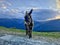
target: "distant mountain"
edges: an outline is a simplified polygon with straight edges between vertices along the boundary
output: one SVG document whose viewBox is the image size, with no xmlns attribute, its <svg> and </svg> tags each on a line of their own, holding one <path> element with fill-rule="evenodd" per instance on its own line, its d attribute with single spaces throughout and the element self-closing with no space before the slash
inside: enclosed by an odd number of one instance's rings
<svg viewBox="0 0 60 45">
<path fill-rule="evenodd" d="M 54 32 L 59 31 L 60 31 L 60 19 L 55 20 L 47 21 L 42 22 L 34 21 L 34 29 L 32 30 L 37 31 L 39 31 L 44 32 L 42 31 L 46 32 L 47 30 L 47 32 L 51 31 L 49 32 L 56 31 Z M 25 29 L 24 22 L 24 20 L 22 19 L 0 19 L 0 26 L 3 26 L 9 28 L 14 28 L 21 29 Z"/>
<path fill-rule="evenodd" d="M 9 28 L 13 28 L 24 29 L 24 24 L 23 20 L 19 19 L 13 19 L 1 18 L 0 21 L 0 26 L 3 26 Z"/>
<path fill-rule="evenodd" d="M 36 30 L 41 31 L 45 31 L 43 32 L 48 31 L 46 32 L 52 31 L 50 32 L 54 31 L 57 32 L 55 31 L 60 31 L 60 19 L 55 19 L 57 20 L 53 20 L 42 22 L 38 22 L 36 28 Z"/>
</svg>

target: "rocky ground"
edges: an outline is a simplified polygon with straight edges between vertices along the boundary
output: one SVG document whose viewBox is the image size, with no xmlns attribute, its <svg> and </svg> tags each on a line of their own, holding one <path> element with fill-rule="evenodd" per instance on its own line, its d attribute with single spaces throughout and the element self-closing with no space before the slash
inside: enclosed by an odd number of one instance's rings
<svg viewBox="0 0 60 45">
<path fill-rule="evenodd" d="M 22 33 L 13 32 L 9 32 L 2 30 L 0 32 L 0 45 L 60 45 L 60 38 L 47 37 L 41 36 L 34 36 L 33 34 L 33 38 L 29 39 L 27 35 L 26 37 L 24 32 L 22 36 Z"/>
</svg>

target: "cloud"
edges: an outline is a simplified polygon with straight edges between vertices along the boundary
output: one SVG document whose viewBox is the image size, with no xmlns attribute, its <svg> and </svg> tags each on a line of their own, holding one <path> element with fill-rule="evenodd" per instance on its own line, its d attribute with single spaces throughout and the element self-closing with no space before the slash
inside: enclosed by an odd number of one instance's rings
<svg viewBox="0 0 60 45">
<path fill-rule="evenodd" d="M 1 7 L 3 9 L 7 9 L 7 6 L 4 4 L 2 4 Z"/>
<path fill-rule="evenodd" d="M 19 10 L 17 9 L 12 9 L 9 11 L 13 14 L 18 14 L 19 12 Z"/>
<path fill-rule="evenodd" d="M 52 18 L 46 19 L 47 21 L 51 20 L 60 19 L 60 15 L 56 15 L 56 16 Z"/>
<path fill-rule="evenodd" d="M 24 1 L 16 0 L 16 1 L 14 0 L 11 1 L 10 0 L 0 0 L 1 1 L 1 4 L 0 5 L 1 5 L 1 7 L 3 10 L 7 10 L 6 12 L 8 11 L 9 14 L 13 15 L 13 14 L 16 15 L 16 14 L 22 14 L 23 13 L 23 16 L 26 11 L 26 10 L 29 10 L 30 11 L 30 9 L 32 9 L 33 8 L 35 10 L 41 9 L 41 6 L 42 8 L 46 8 L 50 6 L 50 2 L 52 3 L 51 1 L 48 2 L 47 0 L 46 0 L 46 2 L 42 0 L 41 1 L 39 0 L 39 2 L 38 1 L 37 2 L 35 0 L 25 1 L 25 0 Z M 13 9 L 17 7 L 19 7 L 20 9 Z M 52 9 L 53 7 L 52 7 L 52 4 L 50 8 Z M 29 3 L 29 2 L 31 2 Z M 23 7 L 23 6 L 25 6 Z M 9 9 L 9 11 L 8 10 Z M 35 2 L 36 2 L 36 3 Z M 46 2 L 47 2 L 47 3 Z M 12 5 L 13 4 L 13 5 Z M 20 6 L 20 7 L 19 6 Z M 39 18 L 40 18 L 40 17 Z"/>
<path fill-rule="evenodd" d="M 33 9 L 36 10 L 41 8 L 38 7 L 27 7 L 27 9 Z"/>
<path fill-rule="evenodd" d="M 8 9 L 7 8 L 12 6 L 12 4 L 11 3 L 4 0 L 0 0 L 0 8 L 4 9 Z"/>
<path fill-rule="evenodd" d="M 60 19 L 60 15 L 59 15 L 55 16 L 55 17 L 43 20 L 36 20 L 40 22 L 41 22 L 53 20 L 58 19 Z"/>
<path fill-rule="evenodd" d="M 60 15 L 58 15 L 53 18 L 55 19 L 60 19 Z"/>
<path fill-rule="evenodd" d="M 46 19 L 44 20 L 36 20 L 39 22 L 49 21 L 52 20 L 60 19 L 60 15 L 56 15 L 55 17 Z"/>
</svg>

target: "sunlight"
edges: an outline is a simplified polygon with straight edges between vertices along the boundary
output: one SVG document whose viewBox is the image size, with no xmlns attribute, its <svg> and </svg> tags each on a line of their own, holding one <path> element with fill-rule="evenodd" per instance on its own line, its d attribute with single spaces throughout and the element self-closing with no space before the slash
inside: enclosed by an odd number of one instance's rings
<svg viewBox="0 0 60 45">
<path fill-rule="evenodd" d="M 60 9 L 60 0 L 56 0 L 57 5 L 57 9 Z"/>
<path fill-rule="evenodd" d="M 58 15 L 54 17 L 56 18 L 54 19 L 60 19 L 60 15 Z"/>
<path fill-rule="evenodd" d="M 47 19 L 47 21 L 50 20 L 60 19 L 60 15 L 58 15 L 52 18 Z"/>
</svg>

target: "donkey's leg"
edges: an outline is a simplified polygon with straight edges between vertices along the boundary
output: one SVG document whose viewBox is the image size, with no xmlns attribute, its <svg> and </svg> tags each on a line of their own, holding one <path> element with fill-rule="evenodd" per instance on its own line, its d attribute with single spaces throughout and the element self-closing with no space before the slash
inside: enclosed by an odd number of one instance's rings
<svg viewBox="0 0 60 45">
<path fill-rule="evenodd" d="M 29 30 L 30 28 L 29 33 L 29 38 L 32 38 L 32 27 L 30 25 Z"/>
<path fill-rule="evenodd" d="M 25 23 L 26 31 L 26 35 L 28 35 L 28 28 L 26 24 Z"/>
</svg>

